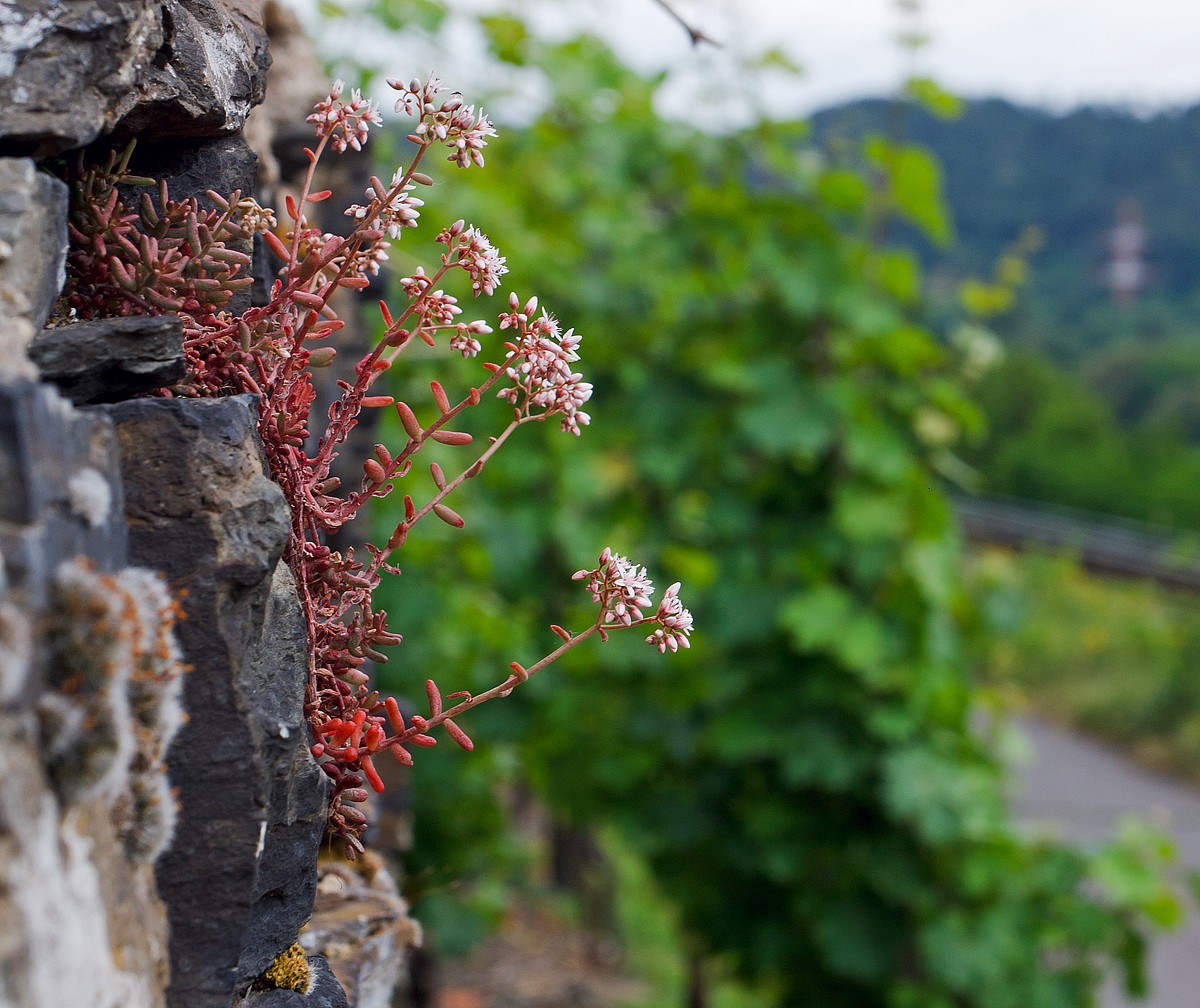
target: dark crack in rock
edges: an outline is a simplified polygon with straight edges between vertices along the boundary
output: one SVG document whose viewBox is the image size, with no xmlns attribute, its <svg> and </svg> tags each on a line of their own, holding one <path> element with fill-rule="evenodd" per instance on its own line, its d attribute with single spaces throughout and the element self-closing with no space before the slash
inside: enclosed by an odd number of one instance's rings
<svg viewBox="0 0 1200 1008">
<path fill-rule="evenodd" d="M 328 782 L 309 754 L 303 707 L 307 646 L 304 623 L 290 572 L 279 560 L 288 535 L 289 513 L 280 488 L 268 478 L 256 432 L 257 409 L 253 396 L 209 400 L 139 399 L 104 408 L 116 424 L 123 461 L 131 562 L 157 569 L 184 594 L 178 636 L 191 670 L 185 681 L 185 705 L 189 718 L 168 754 L 171 782 L 178 790 L 180 813 L 173 846 L 157 861 L 157 879 L 170 921 L 171 980 L 167 993 L 168 1008 L 225 1008 L 293 942 L 312 909 Z"/>
<path fill-rule="evenodd" d="M 181 319 L 175 314 L 104 319 L 43 330 L 29 347 L 29 354 L 44 380 L 51 382 L 77 406 L 118 402 L 174 384 L 186 374 Z"/>
<path fill-rule="evenodd" d="M 254 193 L 257 174 L 257 155 L 240 135 L 209 140 L 138 144 L 130 163 L 131 170 L 137 174 L 166 182 L 170 198 L 177 201 L 191 197 L 196 197 L 202 206 L 211 209 L 214 205 L 206 194 L 210 189 L 227 196 L 238 190 L 245 196 Z M 251 290 L 236 291 L 223 309 L 236 317 L 251 306 Z M 225 245 L 249 255 L 255 255 L 255 247 L 251 240 L 226 238 Z M 145 187 L 123 187 L 123 197 L 128 205 L 137 206 Z M 241 271 L 244 276 L 254 275 L 251 268 Z"/>
</svg>

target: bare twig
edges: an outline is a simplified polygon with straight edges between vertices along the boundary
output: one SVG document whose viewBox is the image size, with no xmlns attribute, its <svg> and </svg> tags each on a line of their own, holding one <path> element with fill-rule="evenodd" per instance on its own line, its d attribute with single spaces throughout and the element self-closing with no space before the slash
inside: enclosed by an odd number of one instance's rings
<svg viewBox="0 0 1200 1008">
<path fill-rule="evenodd" d="M 693 46 L 697 46 L 702 42 L 706 42 L 717 47 L 722 47 L 721 43 L 706 35 L 698 29 L 693 27 L 678 14 L 666 0 L 656 0 L 659 6 L 663 9 L 686 31 L 690 38 Z"/>
</svg>

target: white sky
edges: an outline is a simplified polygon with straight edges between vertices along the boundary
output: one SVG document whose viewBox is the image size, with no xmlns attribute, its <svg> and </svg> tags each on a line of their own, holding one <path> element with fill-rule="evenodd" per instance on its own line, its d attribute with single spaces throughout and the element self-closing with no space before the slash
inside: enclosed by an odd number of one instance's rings
<svg viewBox="0 0 1200 1008">
<path fill-rule="evenodd" d="M 672 5 L 693 24 L 726 44 L 722 50 L 692 48 L 683 32 L 653 0 L 510 0 L 508 6 L 525 12 L 544 35 L 566 37 L 583 26 L 605 38 L 628 63 L 644 71 L 669 70 L 672 74 L 660 97 L 664 113 L 703 122 L 746 120 L 757 106 L 783 119 L 847 99 L 890 93 L 904 75 L 908 58 L 894 41 L 901 30 L 915 24 L 900 13 L 894 0 L 677 0 Z M 915 23 L 931 40 L 916 58 L 916 69 L 966 97 L 998 96 L 1063 111 L 1084 104 L 1119 105 L 1144 113 L 1200 102 L 1200 0 L 923 0 Z M 459 89 L 489 80 L 478 44 L 465 27 L 449 32 L 450 43 L 437 53 L 400 46 L 379 37 L 355 40 L 368 61 L 402 77 L 432 64 Z M 805 68 L 800 79 L 771 73 L 757 95 L 729 98 L 729 67 L 776 46 Z M 512 81 L 515 89 L 536 106 L 537 81 Z M 459 9 L 499 6 L 499 0 L 457 0 Z M 515 101 L 509 114 L 520 119 L 522 101 Z"/>
</svg>

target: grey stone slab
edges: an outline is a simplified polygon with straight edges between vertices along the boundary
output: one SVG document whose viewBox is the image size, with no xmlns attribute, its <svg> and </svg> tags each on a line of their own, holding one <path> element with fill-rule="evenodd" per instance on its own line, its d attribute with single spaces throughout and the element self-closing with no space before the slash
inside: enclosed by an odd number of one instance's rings
<svg viewBox="0 0 1200 1008">
<path fill-rule="evenodd" d="M 77 406 L 116 402 L 172 385 L 182 379 L 186 372 L 181 319 L 175 315 L 135 316 L 84 322 L 42 330 L 29 347 L 29 354 L 44 380 L 51 382 Z"/>
<path fill-rule="evenodd" d="M 324 827 L 327 780 L 310 756 L 303 707 L 307 662 L 305 626 L 289 570 L 280 561 L 291 522 L 281 489 L 268 478 L 256 433 L 257 409 L 253 396 L 210 400 L 137 399 L 104 408 L 115 423 L 122 453 L 132 562 L 157 569 L 183 593 L 179 639 L 190 668 L 183 699 L 189 718 L 168 754 L 169 775 L 181 803 L 174 845 L 156 862 L 158 884 L 170 922 L 171 981 L 166 995 L 169 1008 L 225 1008 L 292 943 L 313 908 L 318 850 Z"/>
</svg>

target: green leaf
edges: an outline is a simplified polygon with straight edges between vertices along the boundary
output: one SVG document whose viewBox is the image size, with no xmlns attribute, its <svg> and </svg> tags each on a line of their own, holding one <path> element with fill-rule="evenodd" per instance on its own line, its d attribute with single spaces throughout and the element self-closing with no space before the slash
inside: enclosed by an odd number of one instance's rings
<svg viewBox="0 0 1200 1008">
<path fill-rule="evenodd" d="M 818 192 L 822 200 L 835 208 L 845 211 L 853 211 L 861 208 L 865 202 L 868 191 L 865 181 L 855 173 L 843 170 L 833 170 L 821 176 L 818 182 Z"/>
<path fill-rule="evenodd" d="M 530 37 L 524 22 L 508 13 L 494 16 L 481 17 L 480 22 L 488 38 L 490 50 L 501 60 L 522 67 L 528 61 Z"/>
<path fill-rule="evenodd" d="M 930 78 L 912 78 L 906 82 L 905 90 L 909 97 L 932 114 L 941 119 L 950 121 L 959 118 L 965 110 L 966 104 L 962 99 L 943 89 Z"/>
</svg>

